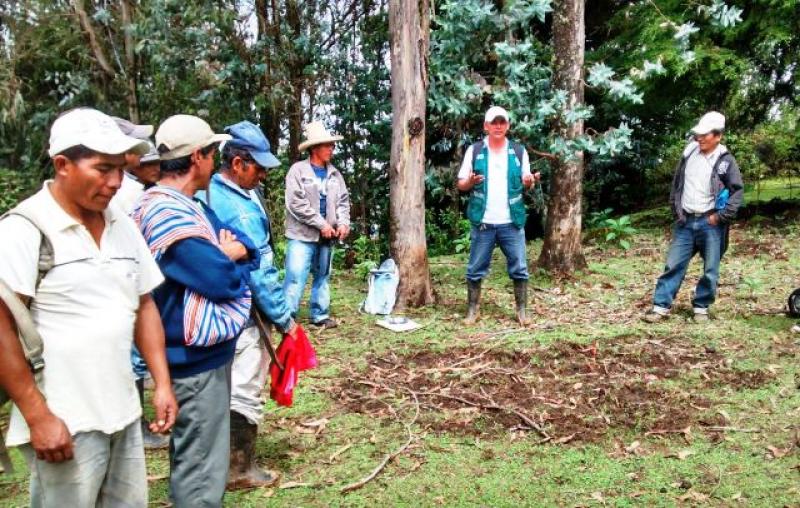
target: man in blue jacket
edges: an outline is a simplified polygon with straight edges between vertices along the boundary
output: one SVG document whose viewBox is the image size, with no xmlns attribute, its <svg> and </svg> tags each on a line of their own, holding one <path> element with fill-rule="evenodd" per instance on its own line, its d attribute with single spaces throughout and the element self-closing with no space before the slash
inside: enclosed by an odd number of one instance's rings
<svg viewBox="0 0 800 508">
<path fill-rule="evenodd" d="M 717 112 L 709 112 L 703 116 L 692 130 L 694 140 L 687 145 L 677 166 L 670 195 L 670 202 L 676 222 L 665 268 L 656 285 L 652 309 L 645 314 L 644 320 L 653 323 L 666 319 L 669 315 L 672 304 L 684 278 L 689 262 L 696 253 L 700 253 L 703 260 L 703 276 L 699 279 L 692 301 L 695 322 L 709 321 L 709 308 L 715 300 L 721 258 L 727 248 L 729 224 L 735 217 L 743 201 L 743 185 L 740 170 L 734 157 L 720 141 L 725 127 L 725 117 Z"/>
<path fill-rule="evenodd" d="M 214 133 L 204 120 L 190 115 L 175 115 L 164 121 L 155 134 L 156 144 L 161 156 L 161 180 L 137 201 L 132 216 L 137 223 L 166 280 L 152 293 L 165 328 L 168 363 L 180 409 L 170 442 L 171 495 L 176 507 L 221 507 L 227 479 L 229 460 L 229 440 L 230 370 L 237 339 L 249 319 L 251 303 L 248 281 L 251 268 L 249 259 L 257 259 L 256 251 L 245 236 L 226 227 L 210 209 L 193 197 L 198 190 L 207 188 L 214 168 L 214 157 L 218 144 L 231 136 Z"/>
<path fill-rule="evenodd" d="M 256 305 L 282 333 L 293 333 L 297 328 L 286 300 L 278 272 L 273 263 L 273 239 L 270 221 L 266 211 L 263 195 L 258 188 L 268 169 L 277 167 L 280 163 L 270 150 L 270 145 L 260 128 L 248 121 L 243 121 L 224 129 L 233 138 L 226 142 L 222 150 L 221 172 L 213 176 L 208 191 L 198 194 L 222 221 L 247 235 L 258 251 L 258 266 L 250 275 L 250 285 Z M 257 427 L 263 415 L 262 391 L 268 376 L 269 357 L 257 327 L 251 322 L 238 338 L 232 369 L 231 417 L 231 447 L 228 489 L 263 487 L 274 484 L 278 478 L 277 474 L 259 469 L 255 462 Z"/>
</svg>

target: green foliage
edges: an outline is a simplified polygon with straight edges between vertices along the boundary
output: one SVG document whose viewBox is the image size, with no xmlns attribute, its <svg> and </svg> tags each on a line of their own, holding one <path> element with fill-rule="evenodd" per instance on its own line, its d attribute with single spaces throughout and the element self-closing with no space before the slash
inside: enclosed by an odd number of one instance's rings
<svg viewBox="0 0 800 508">
<path fill-rule="evenodd" d="M 610 208 L 605 209 L 591 213 L 587 222 L 587 228 L 589 235 L 597 239 L 598 243 L 609 245 L 617 246 L 625 250 L 630 249 L 632 237 L 639 232 L 632 225 L 630 215 L 624 215 L 616 219 L 610 217 L 614 209 Z"/>
</svg>

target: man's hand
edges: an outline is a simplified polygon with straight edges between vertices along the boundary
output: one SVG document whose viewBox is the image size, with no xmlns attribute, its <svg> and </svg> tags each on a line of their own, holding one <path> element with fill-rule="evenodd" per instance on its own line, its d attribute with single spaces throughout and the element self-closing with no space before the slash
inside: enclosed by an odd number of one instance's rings
<svg viewBox="0 0 800 508">
<path fill-rule="evenodd" d="M 331 225 L 326 222 L 325 226 L 320 230 L 320 233 L 322 237 L 326 239 L 330 239 L 336 236 L 336 232 L 331 226 Z"/>
<path fill-rule="evenodd" d="M 223 252 L 234 262 L 247 257 L 247 251 L 244 245 L 236 239 L 236 235 L 230 231 L 222 229 L 219 236 L 220 247 Z"/>
<path fill-rule="evenodd" d="M 477 174 L 471 171 L 468 177 L 463 179 L 459 179 L 457 183 L 457 188 L 461 191 L 465 192 L 470 190 L 476 185 L 482 183 L 485 179 L 483 175 Z"/>
<path fill-rule="evenodd" d="M 73 459 L 73 442 L 70 433 L 63 421 L 47 409 L 45 413 L 33 420 L 28 422 L 30 431 L 30 442 L 35 452 L 37 459 L 52 463 L 59 463 Z"/>
<path fill-rule="evenodd" d="M 342 242 L 346 239 L 350 232 L 350 227 L 346 225 L 339 225 L 336 230 L 336 232 L 335 236 L 338 237 Z"/>
<path fill-rule="evenodd" d="M 522 180 L 523 184 L 526 188 L 530 188 L 533 185 L 541 180 L 541 172 L 535 172 L 537 173 L 523 175 Z"/>
<path fill-rule="evenodd" d="M 156 386 L 153 394 L 152 403 L 156 414 L 155 421 L 151 422 L 149 426 L 151 432 L 160 433 L 165 433 L 174 425 L 178 410 L 178 405 L 171 386 Z"/>
<path fill-rule="evenodd" d="M 708 221 L 709 225 L 714 226 L 715 226 L 719 225 L 720 221 L 720 217 L 718 213 L 713 213 L 708 216 Z"/>
</svg>

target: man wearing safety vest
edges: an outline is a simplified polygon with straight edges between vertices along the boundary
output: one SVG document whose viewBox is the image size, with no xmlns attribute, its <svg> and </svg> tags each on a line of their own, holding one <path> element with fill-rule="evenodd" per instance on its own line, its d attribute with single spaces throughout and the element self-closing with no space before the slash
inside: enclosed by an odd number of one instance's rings
<svg viewBox="0 0 800 508">
<path fill-rule="evenodd" d="M 522 325 L 529 323 L 526 314 L 528 273 L 527 266 L 524 228 L 527 216 L 523 195 L 524 190 L 530 188 L 540 177 L 539 173 L 531 173 L 528 153 L 523 146 L 508 139 L 507 134 L 510 127 L 509 113 L 501 107 L 493 106 L 485 113 L 484 130 L 488 136 L 467 148 L 458 176 L 457 188 L 463 192 L 470 192 L 467 210 L 467 216 L 472 225 L 470 239 L 470 253 L 466 276 L 468 292 L 468 307 L 465 324 L 473 324 L 478 319 L 482 281 L 488 273 L 493 250 L 498 244 L 506 257 L 508 275 L 514 282 L 517 321 Z"/>
</svg>

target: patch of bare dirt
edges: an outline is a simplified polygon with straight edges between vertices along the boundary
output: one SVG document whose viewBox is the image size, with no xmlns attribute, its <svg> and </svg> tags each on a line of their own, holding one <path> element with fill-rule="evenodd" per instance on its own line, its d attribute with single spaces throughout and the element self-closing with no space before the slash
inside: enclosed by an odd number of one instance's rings
<svg viewBox="0 0 800 508">
<path fill-rule="evenodd" d="M 599 440 L 614 429 L 634 429 L 647 433 L 661 434 L 677 432 L 690 426 L 715 426 L 724 424 L 715 413 L 712 402 L 690 389 L 677 388 L 688 385 L 699 389 L 730 386 L 736 389 L 754 389 L 772 382 L 776 375 L 764 370 L 738 371 L 715 348 L 699 346 L 679 337 L 648 339 L 622 337 L 614 340 L 591 344 L 558 343 L 549 347 L 522 351 L 495 351 L 491 349 L 461 348 L 443 352 L 426 351 L 404 356 L 369 356 L 366 372 L 351 372 L 339 385 L 332 388 L 347 410 L 382 417 L 396 417 L 394 402 L 414 400 L 422 410 L 421 423 L 436 431 L 473 434 L 519 429 L 537 431 L 544 439 L 558 442 Z"/>
</svg>

